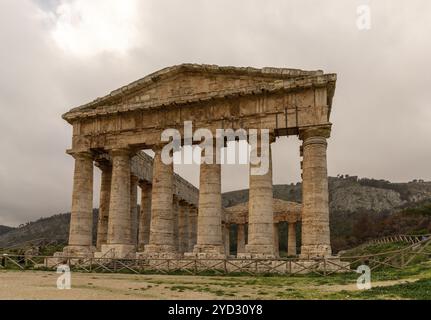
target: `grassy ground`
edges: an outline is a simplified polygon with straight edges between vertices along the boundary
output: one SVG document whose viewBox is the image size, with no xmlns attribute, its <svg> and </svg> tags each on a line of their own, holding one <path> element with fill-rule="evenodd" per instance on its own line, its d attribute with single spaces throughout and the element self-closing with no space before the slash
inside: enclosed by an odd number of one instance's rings
<svg viewBox="0 0 431 320">
<path fill-rule="evenodd" d="M 368 255 L 382 253 L 382 252 L 397 251 L 405 248 L 409 246 L 411 246 L 412 245 L 407 243 L 401 242 L 393 242 L 395 243 L 380 244 L 376 244 L 364 246 L 360 246 L 356 248 L 347 251 L 346 250 L 343 256 L 353 256 Z"/>
<path fill-rule="evenodd" d="M 338 274 L 326 277 L 315 275 L 308 275 L 291 277 L 283 276 L 262 276 L 258 277 L 242 276 L 204 276 L 158 275 L 106 274 L 72 273 L 72 290 L 56 290 L 56 281 L 58 274 L 52 272 L 32 271 L 0 271 L 0 299 L 174 299 L 178 300 L 185 299 L 427 299 L 431 299 L 431 262 L 414 265 L 402 270 L 393 269 L 384 271 L 373 272 L 371 277 L 373 289 L 365 291 L 359 291 L 356 286 L 356 280 L 359 274 Z"/>
</svg>

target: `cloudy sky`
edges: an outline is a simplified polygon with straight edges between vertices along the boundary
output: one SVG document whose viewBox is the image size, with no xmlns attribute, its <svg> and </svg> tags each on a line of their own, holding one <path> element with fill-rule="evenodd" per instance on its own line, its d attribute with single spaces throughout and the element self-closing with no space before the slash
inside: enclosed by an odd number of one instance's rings
<svg viewBox="0 0 431 320">
<path fill-rule="evenodd" d="M 65 153 L 71 142 L 71 127 L 60 118 L 65 111 L 166 66 L 187 62 L 260 67 L 268 66 L 323 70 L 337 73 L 339 77 L 332 116 L 333 134 L 329 144 L 328 159 L 330 175 L 348 174 L 403 182 L 418 178 L 431 180 L 431 92 L 429 88 L 431 81 L 431 2 L 427 0 L 268 0 L 149 0 L 0 0 L 0 224 L 16 225 L 37 218 L 70 210 L 73 164 L 73 159 Z M 296 137 L 281 140 L 274 145 L 274 184 L 299 181 L 299 145 Z M 248 182 L 247 169 L 223 167 L 224 191 L 246 188 Z M 359 30 L 357 24 L 357 7 L 365 4 L 371 8 L 371 30 Z M 186 167 L 176 167 L 177 171 L 195 184 L 199 181 L 196 171 Z M 97 206 L 99 173 L 95 170 L 95 206 Z"/>
</svg>

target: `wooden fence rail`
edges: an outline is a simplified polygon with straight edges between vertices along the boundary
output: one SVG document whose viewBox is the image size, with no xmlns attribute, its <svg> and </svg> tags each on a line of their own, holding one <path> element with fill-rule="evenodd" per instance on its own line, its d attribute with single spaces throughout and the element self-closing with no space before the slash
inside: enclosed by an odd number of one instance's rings
<svg viewBox="0 0 431 320">
<path fill-rule="evenodd" d="M 400 250 L 389 251 L 377 254 L 357 256 L 332 257 L 307 260 L 303 260 L 296 258 L 279 259 L 275 260 L 269 259 L 155 259 L 118 259 L 106 257 L 100 258 L 92 258 L 74 257 L 62 258 L 43 256 L 13 255 L 5 253 L 0 254 L 0 269 L 33 270 L 56 270 L 59 265 L 68 265 L 72 271 L 99 273 L 103 272 L 112 273 L 133 273 L 137 274 L 148 273 L 179 273 L 195 275 L 199 275 L 211 273 L 217 275 L 238 274 L 238 273 L 250 275 L 265 274 L 282 274 L 288 276 L 309 273 L 325 276 L 341 272 L 356 272 L 358 265 L 367 265 L 373 270 L 384 268 L 402 269 L 415 262 L 429 260 L 431 256 L 431 239 L 427 238 Z"/>
<path fill-rule="evenodd" d="M 431 238 L 431 234 L 426 234 L 424 235 L 399 235 L 387 236 L 371 240 L 366 243 L 367 244 L 381 244 L 390 243 L 401 242 L 413 244 L 418 243 L 424 240 L 429 239 Z"/>
</svg>

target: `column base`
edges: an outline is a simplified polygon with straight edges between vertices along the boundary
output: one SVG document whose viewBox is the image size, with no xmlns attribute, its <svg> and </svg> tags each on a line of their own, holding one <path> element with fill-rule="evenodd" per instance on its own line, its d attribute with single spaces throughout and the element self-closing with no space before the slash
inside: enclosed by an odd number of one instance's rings
<svg viewBox="0 0 431 320">
<path fill-rule="evenodd" d="M 45 265 L 50 268 L 59 266 L 58 265 L 70 263 L 72 265 L 78 263 L 82 263 L 82 261 L 93 257 L 96 250 L 95 246 L 65 246 L 61 252 L 55 252 L 52 257 L 45 258 Z"/>
<path fill-rule="evenodd" d="M 225 259 L 226 257 L 225 253 L 224 252 L 224 246 L 222 245 L 198 245 L 198 244 L 194 246 L 193 252 L 189 252 L 184 254 L 185 257 L 193 258 L 206 259 Z"/>
<path fill-rule="evenodd" d="M 96 258 L 107 258 L 128 259 L 135 259 L 136 257 L 136 248 L 134 245 L 124 244 L 103 244 L 101 247 L 101 251 L 94 254 L 95 259 Z"/>
<path fill-rule="evenodd" d="M 269 254 L 255 253 L 240 253 L 237 255 L 237 259 L 256 259 L 273 260 L 278 259 L 278 257 L 274 255 Z"/>
<path fill-rule="evenodd" d="M 175 246 L 171 245 L 160 245 L 148 244 L 150 245 L 145 245 L 144 250 L 144 251 L 139 253 L 138 256 L 144 258 L 156 258 L 173 259 L 177 259 L 182 257 L 182 254 L 178 253 L 176 250 Z"/>
<path fill-rule="evenodd" d="M 144 252 L 147 253 L 177 253 L 176 250 L 175 246 L 171 245 L 161 245 L 149 244 L 144 246 Z"/>
<path fill-rule="evenodd" d="M 58 256 L 67 257 L 93 257 L 94 253 L 97 249 L 93 246 L 78 246 L 70 245 L 63 248 L 63 252 L 59 252 L 55 254 Z"/>
<path fill-rule="evenodd" d="M 276 257 L 273 245 L 261 245 L 247 244 L 245 247 L 245 253 L 242 254 L 242 257 L 247 257 L 251 256 L 251 258 L 275 259 Z"/>
<path fill-rule="evenodd" d="M 291 253 L 287 252 L 287 257 L 296 257 L 299 255 L 296 253 Z"/>
<path fill-rule="evenodd" d="M 314 258 L 331 257 L 332 255 L 332 250 L 330 245 L 304 245 L 302 246 L 301 247 L 301 251 L 300 258 L 303 259 L 310 259 Z"/>
</svg>

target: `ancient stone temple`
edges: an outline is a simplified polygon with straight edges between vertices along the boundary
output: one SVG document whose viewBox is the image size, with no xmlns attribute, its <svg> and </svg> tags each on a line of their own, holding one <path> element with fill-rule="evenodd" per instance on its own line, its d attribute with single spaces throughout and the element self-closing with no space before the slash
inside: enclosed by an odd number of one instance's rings
<svg viewBox="0 0 431 320">
<path fill-rule="evenodd" d="M 279 68 L 242 68 L 205 65 L 183 64 L 158 71 L 80 107 L 71 110 L 62 117 L 73 126 L 72 148 L 67 151 L 75 160 L 69 245 L 64 250 L 64 255 L 128 258 L 134 257 L 177 258 L 181 257 L 220 258 L 229 256 L 229 229 L 234 224 L 238 240 L 237 256 L 245 258 L 278 258 L 278 223 L 288 222 L 288 255 L 297 255 L 296 224 L 301 221 L 301 238 L 300 255 L 303 259 L 331 256 L 329 225 L 328 190 L 326 149 L 331 130 L 330 116 L 337 75 L 322 72 Z M 193 128 L 206 128 L 215 134 L 216 129 L 268 129 L 273 144 L 279 136 L 297 136 L 303 141 L 300 150 L 303 185 L 303 204 L 287 203 L 273 199 L 271 170 L 263 175 L 250 175 L 249 202 L 230 208 L 222 208 L 221 164 L 200 164 L 200 183 L 198 189 L 173 172 L 173 164 L 167 165 L 162 160 L 162 149 L 166 143 L 161 141 L 161 134 L 167 128 L 174 128 L 183 134 L 185 121 L 193 122 Z M 92 239 L 93 175 L 94 165 L 101 170 L 100 203 L 97 240 Z M 137 203 L 138 188 L 142 189 L 139 213 Z M 153 150 L 153 158 L 142 150 Z"/>
</svg>

